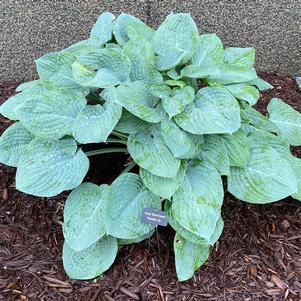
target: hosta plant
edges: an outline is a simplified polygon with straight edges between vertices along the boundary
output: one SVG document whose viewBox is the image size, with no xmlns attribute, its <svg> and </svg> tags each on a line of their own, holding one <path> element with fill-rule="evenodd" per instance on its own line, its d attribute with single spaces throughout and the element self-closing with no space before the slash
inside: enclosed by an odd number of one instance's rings
<svg viewBox="0 0 301 301">
<path fill-rule="evenodd" d="M 67 274 L 74 279 L 89 279 L 99 276 L 113 264 L 119 246 L 147 239 L 154 231 L 155 225 L 141 220 L 142 211 L 146 208 L 165 210 L 170 226 L 175 230 L 174 247 L 176 269 L 179 280 L 189 279 L 208 257 L 212 246 L 218 239 L 223 229 L 221 210 L 225 188 L 239 200 L 260 204 L 274 202 L 289 196 L 301 200 L 301 160 L 290 154 L 290 145 L 301 145 L 301 115 L 280 99 L 272 99 L 267 107 L 268 114 L 264 115 L 253 108 L 260 95 L 259 91 L 273 87 L 258 77 L 254 68 L 255 52 L 253 48 L 225 48 L 216 34 L 199 34 L 197 27 L 190 15 L 185 13 L 170 14 L 156 31 L 132 15 L 122 14 L 117 17 L 108 12 L 100 15 L 88 38 L 61 51 L 47 54 L 36 60 L 38 80 L 22 84 L 17 89 L 18 93 L 0 106 L 1 115 L 15 121 L 2 135 L 0 141 L 0 162 L 16 167 L 16 188 L 25 193 L 37 196 L 52 197 L 64 191 L 73 189 L 65 204 L 63 230 L 64 235 L 63 262 Z M 130 160 L 123 173 L 110 184 L 90 183 L 84 180 L 89 168 L 89 157 L 109 152 L 123 152 L 128 154 Z M 83 152 L 84 144 L 93 144 L 89 151 Z M 138 173 L 130 172 L 135 165 L 139 166 Z"/>
</svg>

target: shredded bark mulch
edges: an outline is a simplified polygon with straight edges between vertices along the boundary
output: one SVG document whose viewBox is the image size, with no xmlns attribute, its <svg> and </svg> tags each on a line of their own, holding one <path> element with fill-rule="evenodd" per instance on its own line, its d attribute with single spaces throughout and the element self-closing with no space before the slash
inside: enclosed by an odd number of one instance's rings
<svg viewBox="0 0 301 301">
<path fill-rule="evenodd" d="M 197 300 L 266 301 L 301 300 L 301 203 L 289 198 L 270 205 L 252 205 L 237 200 L 227 193 L 223 208 L 223 217 L 225 221 L 225 228 L 220 239 L 215 245 L 211 256 L 191 280 L 181 283 L 177 282 L 174 264 L 174 258 L 172 248 L 174 232 L 170 227 L 160 227 L 150 240 L 133 245 L 122 247 L 112 268 L 101 277 L 92 281 L 74 281 L 67 278 L 62 266 L 61 254 L 63 241 L 61 228 L 63 207 L 67 192 L 51 199 L 32 197 L 16 191 L 14 179 L 15 169 L 0 164 L 0 300 L 26 300 L 59 301 L 70 300 L 74 301 L 155 300 Z M 301 112 L 301 92 L 292 77 L 264 73 L 260 75 L 274 85 L 274 89 L 263 92 L 257 107 L 264 112 L 268 100 L 273 97 L 280 97 Z M 98 184 L 112 182 L 124 166 L 126 159 L 117 154 L 94 157 L 87 179 Z M 13 94 L 18 83 L 0 83 L 0 104 Z M 0 117 L 0 134 L 8 127 L 10 122 Z M 294 148 L 294 153 L 301 157 L 300 148 Z"/>
</svg>

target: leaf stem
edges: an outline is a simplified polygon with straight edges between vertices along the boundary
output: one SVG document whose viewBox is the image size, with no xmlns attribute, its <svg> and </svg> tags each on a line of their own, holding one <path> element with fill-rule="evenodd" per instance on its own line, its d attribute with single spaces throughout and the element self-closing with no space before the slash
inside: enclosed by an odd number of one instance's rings
<svg viewBox="0 0 301 301">
<path fill-rule="evenodd" d="M 121 139 L 126 140 L 128 139 L 128 136 L 124 134 L 114 131 L 112 131 L 111 134 L 116 136 Z"/>
<path fill-rule="evenodd" d="M 113 153 L 121 152 L 126 153 L 128 152 L 127 148 L 107 148 L 105 149 L 98 149 L 86 152 L 86 156 L 91 156 L 100 154 Z"/>
<path fill-rule="evenodd" d="M 135 167 L 136 163 L 133 161 L 121 172 L 120 176 L 121 175 L 128 172 L 134 167 Z"/>
<path fill-rule="evenodd" d="M 109 143 L 119 143 L 127 145 L 127 142 L 125 140 L 113 138 L 108 138 L 106 142 Z"/>
</svg>

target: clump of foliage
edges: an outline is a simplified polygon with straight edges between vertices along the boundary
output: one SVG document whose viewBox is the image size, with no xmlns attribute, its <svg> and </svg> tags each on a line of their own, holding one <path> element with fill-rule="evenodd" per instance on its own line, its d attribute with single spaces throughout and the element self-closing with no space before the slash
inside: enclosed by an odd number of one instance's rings
<svg viewBox="0 0 301 301">
<path fill-rule="evenodd" d="M 224 195 L 223 176 L 228 191 L 240 200 L 259 204 L 273 202 L 291 195 L 301 201 L 301 160 L 290 154 L 290 145 L 301 145 L 301 115 L 280 99 L 272 99 L 268 106 L 268 116 L 263 115 L 253 108 L 260 95 L 259 90 L 268 89 L 272 86 L 259 78 L 254 68 L 255 52 L 253 48 L 225 48 L 216 34 L 199 34 L 197 27 L 190 15 L 185 13 L 170 14 L 156 31 L 132 15 L 122 14 L 117 17 L 108 12 L 101 15 L 93 27 L 89 38 L 61 51 L 47 54 L 35 61 L 40 80 L 21 84 L 17 89 L 18 93 L 0 107 L 0 113 L 15 122 L 0 137 L 0 162 L 17 167 L 16 186 L 18 190 L 35 196 L 52 197 L 66 190 L 74 189 L 68 197 L 65 205 L 63 231 L 65 239 L 63 258 L 65 270 L 71 278 L 90 279 L 100 275 L 113 264 L 119 245 L 142 241 L 153 233 L 155 226 L 141 221 L 141 213 L 144 208 L 164 209 L 170 224 L 176 232 L 174 246 L 177 273 L 179 280 L 189 279 L 208 257 L 212 245 L 218 240 L 223 228 L 221 209 Z M 89 156 L 109 152 L 128 152 L 132 160 L 125 170 L 111 185 L 103 184 L 82 183 L 89 168 Z M 84 152 L 81 145 L 98 143 L 100 148 Z M 137 164 L 140 168 L 139 175 L 128 171 Z M 109 149 L 104 143 L 113 145 Z"/>
</svg>

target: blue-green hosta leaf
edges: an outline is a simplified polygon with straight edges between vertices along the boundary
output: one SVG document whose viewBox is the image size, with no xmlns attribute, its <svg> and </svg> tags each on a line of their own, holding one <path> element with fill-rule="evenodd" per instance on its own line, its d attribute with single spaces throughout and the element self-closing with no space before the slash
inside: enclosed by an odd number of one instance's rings
<svg viewBox="0 0 301 301">
<path fill-rule="evenodd" d="M 273 98 L 268 105 L 267 109 L 269 116 L 270 121 L 274 123 L 279 129 L 282 136 L 292 145 L 301 145 L 301 114 L 290 106 L 281 100 L 277 98 Z"/>
<path fill-rule="evenodd" d="M 142 168 L 140 168 L 140 176 L 142 179 L 146 187 L 154 193 L 159 196 L 165 199 L 170 199 L 174 193 L 175 193 L 182 183 L 184 179 L 185 174 L 187 165 L 185 161 L 182 161 L 176 177 L 172 178 L 167 178 L 161 177 L 154 175 L 146 170 Z"/>
<path fill-rule="evenodd" d="M 243 100 L 247 102 L 251 105 L 257 104 L 256 103 L 260 96 L 259 91 L 253 86 L 245 84 L 234 84 L 232 85 L 225 85 L 224 87 L 232 94 L 238 99 Z"/>
<path fill-rule="evenodd" d="M 121 117 L 118 122 L 114 129 L 122 133 L 133 134 L 137 133 L 146 129 L 149 125 L 148 123 L 137 117 L 125 109 L 123 108 Z"/>
<path fill-rule="evenodd" d="M 279 152 L 268 142 L 258 136 L 260 133 L 255 132 L 248 136 L 251 148 L 251 158 L 246 168 L 232 167 L 230 176 L 228 178 L 228 188 L 229 192 L 239 199 L 251 203 L 267 203 L 277 201 L 297 192 L 297 186 L 296 179 L 288 161 L 284 158 L 283 154 Z"/>
<path fill-rule="evenodd" d="M 273 123 L 264 115 L 252 107 L 248 106 L 241 110 L 241 115 L 244 120 L 255 127 L 256 129 L 263 130 L 269 132 L 276 133 L 280 133 L 278 127 Z"/>
<path fill-rule="evenodd" d="M 162 104 L 165 110 L 168 114 L 170 118 L 184 111 L 186 106 L 187 105 L 193 102 L 195 98 L 195 93 L 194 89 L 190 86 L 186 86 L 183 88 L 173 88 L 171 97 L 163 97 L 162 102 Z"/>
<path fill-rule="evenodd" d="M 34 138 L 32 134 L 26 130 L 20 122 L 16 122 L 4 131 L 0 138 L 0 162 L 10 166 L 17 167 L 20 155 L 25 147 L 29 144 L 30 141 Z"/>
<path fill-rule="evenodd" d="M 170 80 L 165 80 L 164 83 L 169 86 L 174 87 L 178 87 L 182 89 L 186 86 L 186 83 L 185 82 L 181 80 L 177 80 L 169 79 Z"/>
<path fill-rule="evenodd" d="M 45 89 L 42 84 L 41 80 L 32 80 L 34 81 L 25 82 L 19 85 L 16 89 L 17 92 L 25 91 L 29 92 L 28 91 L 32 92 L 33 91 L 40 91 Z"/>
<path fill-rule="evenodd" d="M 255 52 L 254 48 L 241 48 L 229 47 L 224 50 L 224 64 L 217 70 L 208 77 L 208 81 L 210 85 L 223 84 L 231 84 L 248 82 L 257 79 L 257 75 L 255 70 L 253 67 L 255 60 Z"/>
<path fill-rule="evenodd" d="M 178 125 L 185 130 L 194 134 L 203 134 L 226 133 L 232 133 L 238 130 L 240 126 L 240 108 L 238 103 L 234 96 L 222 87 L 207 87 L 200 89 L 197 93 L 195 102 L 186 106 L 185 111 L 175 116 L 174 118 Z"/>
<path fill-rule="evenodd" d="M 251 85 L 255 86 L 261 91 L 268 90 L 266 89 L 271 89 L 274 87 L 271 84 L 258 77 L 253 80 L 249 81 L 248 84 Z"/>
<path fill-rule="evenodd" d="M 181 160 L 174 157 L 170 150 L 168 148 L 163 139 L 159 126 L 154 126 L 138 133 L 133 135 L 130 135 L 128 139 L 128 150 L 134 161 L 141 167 L 147 170 L 153 174 L 161 177 L 172 178 L 176 177 L 180 166 Z"/>
<path fill-rule="evenodd" d="M 90 34 L 90 39 L 94 40 L 100 44 L 101 45 L 105 44 L 106 43 L 112 39 L 113 21 L 115 20 L 115 16 L 111 13 L 109 12 L 105 12 L 100 15 L 93 27 Z"/>
<path fill-rule="evenodd" d="M 75 57 L 66 52 L 52 52 L 45 55 L 35 61 L 38 74 L 39 74 L 40 79 L 45 86 L 50 87 L 56 87 L 60 89 L 82 89 L 78 83 L 76 83 L 72 73 L 72 64 L 75 59 Z"/>
<path fill-rule="evenodd" d="M 195 78 L 202 78 L 210 76 L 210 74 L 214 73 L 219 66 L 223 64 L 223 57 L 224 51 L 222 42 L 216 34 L 203 34 L 199 36 L 197 45 L 196 50 L 193 55 L 191 59 L 192 61 L 192 65 L 189 65 L 183 68 L 180 75 Z"/>
<path fill-rule="evenodd" d="M 181 74 L 181 69 L 180 69 L 181 67 L 179 66 L 177 67 L 176 67 L 172 69 L 167 71 L 167 75 L 172 79 L 174 80 L 178 80 L 182 77 Z"/>
<path fill-rule="evenodd" d="M 123 54 L 121 50 L 112 48 L 102 48 L 86 54 L 80 55 L 72 65 L 73 75 L 76 81 L 81 85 L 85 86 L 89 86 L 101 88 L 111 87 L 119 84 L 126 81 L 130 73 L 131 64 L 129 58 Z"/>
<path fill-rule="evenodd" d="M 210 67 L 204 68 L 200 66 L 194 65 L 186 65 L 181 71 L 181 76 L 184 77 L 192 78 L 196 79 L 205 78 L 209 77 L 212 73 L 216 71 L 215 69 Z"/>
<path fill-rule="evenodd" d="M 223 45 L 219 37 L 215 34 L 201 34 L 198 39 L 197 46 L 195 51 L 191 59 L 192 60 L 192 64 L 195 65 L 203 67 L 203 68 L 212 67 L 216 68 L 217 67 L 223 63 L 223 58 L 224 52 Z"/>
<path fill-rule="evenodd" d="M 185 131 L 178 126 L 173 120 L 166 119 L 161 122 L 161 133 L 164 140 L 166 144 L 170 150 L 173 154 L 175 158 L 179 158 L 188 159 L 195 157 L 200 151 L 203 146 L 204 142 L 203 135 L 195 135 Z"/>
<path fill-rule="evenodd" d="M 255 49 L 250 47 L 244 48 L 230 47 L 225 49 L 224 54 L 224 62 L 233 66 L 235 66 L 243 68 L 248 69 L 253 67 L 255 63 Z"/>
<path fill-rule="evenodd" d="M 123 49 L 124 53 L 128 56 L 131 62 L 131 71 L 129 76 L 131 81 L 143 80 L 147 82 L 152 83 L 162 82 L 163 78 L 159 71 L 154 67 L 155 55 L 152 44 L 148 41 L 142 38 L 138 37 L 139 38 L 133 38 L 128 41 L 125 45 Z"/>
<path fill-rule="evenodd" d="M 3 103 L 0 107 L 0 114 L 9 119 L 14 120 L 18 120 L 18 118 L 15 111 L 21 103 L 27 100 L 28 99 L 30 99 L 34 96 L 30 93 L 22 92 L 11 97 Z"/>
<path fill-rule="evenodd" d="M 74 122 L 76 117 L 84 108 L 86 104 L 86 100 L 81 93 L 66 93 L 51 91 L 40 94 L 32 95 L 20 103 L 15 110 L 16 115 L 22 124 L 33 134 L 37 137 L 59 139 L 66 135 L 71 135 Z"/>
<path fill-rule="evenodd" d="M 158 55 L 156 62 L 156 66 L 160 71 L 164 70 L 168 70 L 173 68 L 181 62 L 185 62 L 190 59 L 194 52 L 195 51 L 198 38 L 198 30 L 196 25 L 190 15 L 191 14 L 184 13 L 174 14 L 172 13 L 167 16 L 165 20 L 159 27 L 156 31 L 153 37 L 153 43 L 155 51 Z"/>
<path fill-rule="evenodd" d="M 135 55 L 145 59 L 146 62 L 152 65 L 154 65 L 155 61 L 155 54 L 153 46 L 150 41 L 140 37 L 133 37 L 135 38 L 131 38 L 124 46 L 123 49 L 124 53 L 128 56 L 132 54 L 137 54 Z M 133 68 L 133 63 L 132 66 Z"/>
<path fill-rule="evenodd" d="M 72 139 L 57 140 L 49 139 L 42 139 L 36 138 L 31 141 L 23 151 L 19 159 L 17 172 L 16 175 L 16 188 L 21 191 L 33 195 L 47 197 L 55 196 L 65 190 L 72 189 L 80 185 L 89 168 L 89 160 L 82 150 L 78 149 L 76 142 Z"/>
<path fill-rule="evenodd" d="M 119 45 L 123 46 L 130 38 L 136 37 L 140 37 L 144 39 L 149 41 L 151 40 L 154 33 L 154 30 L 150 27 L 148 26 L 140 20 L 133 16 L 123 13 L 121 13 L 117 18 L 114 24 L 113 31 L 115 38 Z"/>
<path fill-rule="evenodd" d="M 116 257 L 118 249 L 117 239 L 113 237 L 109 236 L 105 236 L 92 245 L 88 248 L 84 250 L 80 251 L 74 251 L 65 241 L 63 248 L 63 261 L 64 269 L 66 273 L 71 279 L 75 279 L 82 280 L 92 279 L 100 275 L 110 268 L 114 261 Z"/>
<path fill-rule="evenodd" d="M 210 252 L 210 246 L 206 245 L 202 245 L 191 242 L 182 237 L 177 233 L 176 234 L 174 240 L 174 246 L 175 260 L 177 276 L 179 281 L 184 281 L 189 279 L 193 276 L 195 271 L 199 269 L 202 264 L 208 259 Z"/>
<path fill-rule="evenodd" d="M 93 40 L 91 39 L 87 39 L 78 42 L 62 50 L 62 53 L 67 54 L 73 57 L 73 62 L 74 62 L 76 58 L 80 55 L 85 53 L 86 54 L 94 51 L 99 48 L 99 44 Z M 71 67 L 71 71 L 72 73 L 72 69 Z"/>
<path fill-rule="evenodd" d="M 247 136 L 242 129 L 239 129 L 239 130 L 230 135 L 230 134 L 219 135 L 224 140 L 226 148 L 228 153 L 230 165 L 233 166 L 243 167 L 247 166 L 248 163 L 250 158 L 250 145 Z"/>
<path fill-rule="evenodd" d="M 226 145 L 224 140 L 218 135 L 204 135 L 204 146 L 201 151 L 197 156 L 198 159 L 203 160 L 210 163 L 211 164 L 216 168 L 221 175 L 229 175 L 230 173 L 230 162 L 228 153 Z"/>
<path fill-rule="evenodd" d="M 71 192 L 66 201 L 64 209 L 64 217 L 63 232 L 66 243 L 74 250 L 79 251 L 86 249 L 96 242 L 106 234 L 104 209 L 107 201 L 108 201 L 110 188 L 108 185 L 104 184 L 100 186 L 90 183 L 84 183 Z"/>
<path fill-rule="evenodd" d="M 291 156 L 290 147 L 287 141 L 282 137 L 262 130 L 255 130 L 257 131 L 252 131 L 248 136 L 248 140 L 250 141 L 250 145 L 253 144 L 259 144 L 272 147 L 274 149 L 281 155 L 283 156 L 283 158 L 287 159 Z"/>
<path fill-rule="evenodd" d="M 293 194 L 292 193 L 292 197 L 300 201 L 301 201 L 301 159 L 293 156 L 290 159 L 290 165 L 293 171 L 297 181 L 297 192 Z"/>
<path fill-rule="evenodd" d="M 219 219 L 216 224 L 214 231 L 209 240 L 207 240 L 191 232 L 179 224 L 175 218 L 174 218 L 172 210 L 172 202 L 168 201 L 165 201 L 164 211 L 165 211 L 167 216 L 168 222 L 175 231 L 180 235 L 187 240 L 197 244 L 208 245 L 214 245 L 214 244 L 219 238 L 223 230 L 224 224 L 222 218 Z"/>
<path fill-rule="evenodd" d="M 116 89 L 112 90 L 112 100 L 124 107 L 130 112 L 136 116 L 148 122 L 156 123 L 161 121 L 164 116 L 164 112 L 160 106 L 156 106 L 158 103 L 159 99 L 151 94 L 149 89 L 149 85 L 142 81 L 138 81 L 126 83 L 119 85 Z"/>
<path fill-rule="evenodd" d="M 221 208 L 224 194 L 223 191 L 223 187 L 221 178 L 216 169 L 211 165 L 207 163 L 199 161 L 191 162 L 187 169 L 184 181 L 172 198 L 172 208 L 173 214 L 178 223 L 189 231 L 207 240 L 209 240 L 214 232 L 215 226 L 220 217 Z"/>
<path fill-rule="evenodd" d="M 212 86 L 219 85 L 231 84 L 248 82 L 253 80 L 257 78 L 257 74 L 255 69 L 253 68 L 246 69 L 246 68 L 228 64 L 223 64 L 216 72 L 211 74 L 208 78 L 207 82 Z"/>
<path fill-rule="evenodd" d="M 150 87 L 150 92 L 153 96 L 161 98 L 167 97 L 171 96 L 172 92 L 171 88 L 165 83 L 158 83 L 151 86 Z"/>
<path fill-rule="evenodd" d="M 161 202 L 159 197 L 155 195 L 145 187 L 141 179 L 138 175 L 131 173 L 125 173 L 117 178 L 112 184 L 111 187 L 109 199 L 106 205 L 105 214 L 105 223 L 108 234 L 121 239 L 135 239 L 150 232 L 155 226 L 150 224 L 144 223 L 141 220 L 142 212 L 144 208 L 148 208 L 161 209 Z"/>
<path fill-rule="evenodd" d="M 113 130 L 120 118 L 122 113 L 122 107 L 118 104 L 111 101 L 106 101 L 104 105 L 87 105 L 84 110 L 80 112 L 75 120 L 73 127 L 73 137 L 79 142 L 84 144 L 89 143 L 94 143 L 105 142 L 107 138 Z"/>
<path fill-rule="evenodd" d="M 148 239 L 152 236 L 155 231 L 154 229 L 152 230 L 148 233 L 136 238 L 132 239 L 118 239 L 118 245 L 127 245 L 141 242 L 142 241 Z"/>
</svg>

